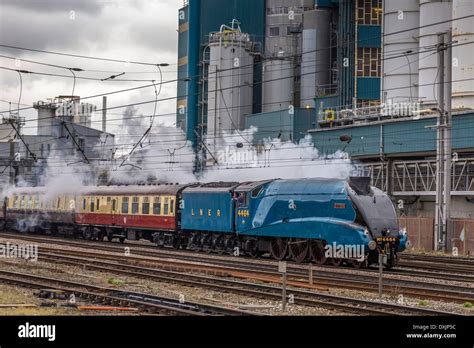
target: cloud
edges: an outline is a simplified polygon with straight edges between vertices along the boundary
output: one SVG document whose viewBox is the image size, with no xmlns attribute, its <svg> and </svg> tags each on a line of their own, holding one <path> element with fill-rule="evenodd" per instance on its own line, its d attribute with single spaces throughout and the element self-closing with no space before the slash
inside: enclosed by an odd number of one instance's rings
<svg viewBox="0 0 474 348">
<path fill-rule="evenodd" d="M 164 62 L 175 64 L 177 59 L 177 13 L 181 4 L 173 0 L 102 0 L 98 1 L 80 0 L 0 0 L 0 43 L 15 46 L 66 53 L 109 58 L 157 63 Z M 159 76 L 157 69 L 150 66 L 142 66 L 75 58 L 0 47 L 1 54 L 15 57 L 64 66 L 81 68 L 87 70 L 76 75 L 100 78 L 109 77 L 114 72 L 128 72 L 123 78 L 129 79 L 158 80 Z M 68 78 L 38 76 L 24 74 L 23 79 L 23 90 L 22 103 L 31 104 L 35 101 L 70 93 L 73 80 Z M 77 80 L 75 94 L 84 97 L 148 84 L 146 82 L 100 82 Z M 0 70 L 0 99 L 17 102 L 19 94 L 19 78 L 15 72 Z M 154 100 L 153 88 L 109 96 L 109 107 L 135 102 Z M 65 75 L 71 75 L 68 70 L 22 62 L 21 69 Z M 158 103 L 157 114 L 175 114 L 175 100 Z M 176 96 L 176 83 L 164 85 L 160 98 Z M 163 68 L 165 80 L 176 80 L 176 65 Z M 153 113 L 153 103 L 137 106 L 137 113 L 148 115 Z M 0 66 L 15 68 L 15 61 L 0 58 Z M 162 118 L 172 125 L 175 117 Z M 1 102 L 0 110 L 8 109 L 8 104 Z M 71 20 L 69 12 L 72 8 L 75 12 L 75 18 Z M 101 106 L 101 98 L 89 101 Z M 116 109 L 111 111 L 122 114 L 125 109 Z M 27 115 L 34 116 L 30 111 L 24 111 Z M 129 72 L 141 72 L 135 75 Z"/>
<path fill-rule="evenodd" d="M 0 5 L 24 11 L 44 12 L 48 13 L 57 12 L 69 12 L 70 11 L 83 12 L 94 15 L 99 15 L 104 5 L 108 3 L 119 3 L 119 1 L 107 0 L 102 1 L 90 0 L 19 0 L 0 0 Z"/>
</svg>

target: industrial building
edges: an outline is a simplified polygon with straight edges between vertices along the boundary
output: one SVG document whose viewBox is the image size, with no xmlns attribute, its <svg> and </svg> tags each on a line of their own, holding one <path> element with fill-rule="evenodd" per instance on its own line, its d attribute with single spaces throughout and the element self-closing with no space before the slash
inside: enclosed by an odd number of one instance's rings
<svg viewBox="0 0 474 348">
<path fill-rule="evenodd" d="M 268 137 L 280 134 L 285 127 L 295 130 L 288 139 L 300 139 L 304 134 L 298 130 L 315 128 L 318 123 L 316 117 L 329 108 L 338 110 L 379 105 L 381 97 L 381 44 L 382 0 L 368 1 L 259 0 L 249 3 L 244 0 L 237 0 L 222 2 L 210 0 L 190 0 L 179 12 L 178 85 L 177 114 L 177 125 L 185 129 L 188 139 L 196 143 L 216 136 L 214 113 L 223 131 L 248 128 L 252 122 L 270 122 L 270 129 L 266 131 Z M 293 117 L 293 124 L 277 124 L 282 112 L 287 112 L 290 107 L 292 116 L 295 109 L 315 109 L 313 119 Z M 231 34 L 246 37 L 246 44 L 228 34 L 233 31 L 237 31 L 242 34 Z M 234 107 L 239 109 L 241 120 L 235 120 Z M 235 97 L 230 100 L 230 95 L 240 95 L 239 106 Z M 229 112 L 234 124 L 229 126 L 227 121 Z M 240 62 L 240 66 L 234 66 L 236 59 Z M 221 81 L 231 74 L 233 78 Z M 235 51 L 237 46 L 246 48 Z M 253 11 L 245 10 L 251 6 Z M 254 116 L 261 113 L 259 118 Z"/>
<path fill-rule="evenodd" d="M 212 152 L 226 132 L 258 127 L 258 131 L 253 140 L 256 144 L 268 138 L 297 141 L 309 133 L 320 153 L 330 154 L 344 148 L 364 171 L 372 176 L 373 184 L 390 193 L 399 204 L 399 213 L 407 224 L 419 221 L 417 242 L 427 246 L 437 244 L 432 231 L 438 217 L 437 186 L 439 153 L 439 114 L 444 112 L 439 99 L 438 85 L 445 74 L 440 66 L 438 51 L 452 45 L 452 68 L 447 76 L 452 75 L 452 123 L 447 126 L 452 129 L 451 212 L 447 218 L 451 225 L 447 243 L 455 246 L 461 227 L 474 229 L 474 142 L 471 135 L 474 124 L 474 69 L 471 57 L 474 26 L 474 17 L 460 18 L 474 14 L 474 2 L 467 0 L 288 0 L 235 1 L 188 0 L 180 11 L 177 121 L 198 150 Z M 452 42 L 439 43 L 440 34 L 452 31 Z"/>
<path fill-rule="evenodd" d="M 26 183 L 32 186 L 39 186 L 43 184 L 43 175 L 48 167 L 48 159 L 56 163 L 58 158 L 66 159 L 66 166 L 73 168 L 74 164 L 87 163 L 91 164 L 91 172 L 99 172 L 101 162 L 113 160 L 114 154 L 114 135 L 91 127 L 91 115 L 97 109 L 94 105 L 81 102 L 80 97 L 74 96 L 60 96 L 46 101 L 38 101 L 32 106 L 38 111 L 37 135 L 23 135 L 21 128 L 22 123 L 15 119 L 17 126 L 13 130 L 11 120 L 4 120 L 0 130 L 0 135 L 4 133 L 10 134 L 8 144 L 1 142 L 2 154 L 11 154 L 3 162 L 8 161 L 8 169 L 4 172 L 8 174 L 9 182 L 15 182 L 20 178 Z M 12 133 L 16 138 L 11 138 Z"/>
</svg>

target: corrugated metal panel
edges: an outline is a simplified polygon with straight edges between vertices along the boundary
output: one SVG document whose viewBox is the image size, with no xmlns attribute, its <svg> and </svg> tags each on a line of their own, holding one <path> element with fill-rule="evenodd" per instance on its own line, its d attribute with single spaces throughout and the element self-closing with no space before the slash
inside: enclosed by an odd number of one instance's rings
<svg viewBox="0 0 474 348">
<path fill-rule="evenodd" d="M 238 19 L 243 32 L 249 33 L 255 35 L 263 41 L 265 24 L 265 0 L 202 0 L 201 13 L 201 42 L 206 42 L 209 33 L 215 31 L 219 31 L 221 25 L 226 23 L 228 26 L 233 19 Z M 195 0 L 189 0 L 191 4 Z"/>
<path fill-rule="evenodd" d="M 381 48 L 381 25 L 357 25 L 357 43 L 358 47 L 375 48 Z"/>
<path fill-rule="evenodd" d="M 366 157 L 379 156 L 380 152 L 380 133 L 382 127 L 384 136 L 383 139 L 384 153 L 387 155 L 406 153 L 427 152 L 435 153 L 436 149 L 436 130 L 425 127 L 436 125 L 436 118 L 428 118 L 430 119 L 416 120 L 396 121 L 382 124 L 374 124 L 343 128 L 316 131 L 311 133 L 316 148 L 323 154 L 331 154 L 343 148 L 345 144 L 339 140 L 341 135 L 350 135 L 353 139 L 351 143 L 347 146 L 346 150 L 351 156 Z M 474 143 L 472 136 L 472 132 L 474 128 L 474 113 L 466 114 L 454 115 L 453 120 L 453 149 L 457 150 L 469 148 L 474 150 Z"/>
<path fill-rule="evenodd" d="M 178 79 L 177 94 L 178 98 L 181 98 L 186 96 L 187 92 L 187 82 L 183 81 L 187 76 L 187 71 L 188 67 L 187 65 L 183 65 L 178 67 Z"/>
<path fill-rule="evenodd" d="M 339 2 L 339 0 L 315 0 L 315 6 L 318 7 L 333 7 L 335 3 L 338 4 Z"/>
<path fill-rule="evenodd" d="M 357 77 L 357 98 L 360 100 L 379 100 L 381 91 L 381 79 L 378 77 Z"/>
<path fill-rule="evenodd" d="M 186 32 L 182 32 L 178 34 L 178 58 L 180 58 L 186 56 L 187 56 L 188 44 L 188 38 L 189 36 L 187 30 Z"/>
<path fill-rule="evenodd" d="M 281 111 L 277 111 L 255 114 L 247 116 L 245 120 L 245 128 L 256 127 L 258 128 L 258 133 L 254 137 L 254 142 L 259 143 L 265 139 L 272 138 L 272 139 L 277 138 L 280 134 L 280 138 L 284 141 L 289 140 L 293 133 L 294 115 L 290 115 L 287 109 Z"/>
<path fill-rule="evenodd" d="M 259 130 L 254 137 L 254 141 L 257 143 L 269 138 L 273 139 L 279 136 L 282 141 L 292 140 L 297 142 L 305 136 L 308 130 L 312 128 L 315 117 L 314 109 L 310 109 L 294 108 L 294 115 L 289 114 L 288 110 L 277 111 L 250 115 L 246 117 L 245 124 L 246 128 L 257 127 Z"/>
<path fill-rule="evenodd" d="M 345 0 L 341 0 L 339 4 L 339 25 L 338 48 L 338 62 L 339 78 L 340 76 L 338 87 L 338 104 L 345 107 L 350 108 L 353 102 L 353 98 L 355 94 L 355 78 L 355 66 L 354 62 L 355 56 L 355 25 L 355 5 L 354 1 Z"/>
<path fill-rule="evenodd" d="M 184 204 L 184 208 L 182 211 L 182 230 L 189 230 L 227 232 L 232 232 L 234 227 L 234 206 L 231 193 L 227 190 L 217 190 L 204 193 L 199 191 L 194 193 L 192 190 L 184 190 L 182 197 Z"/>
</svg>

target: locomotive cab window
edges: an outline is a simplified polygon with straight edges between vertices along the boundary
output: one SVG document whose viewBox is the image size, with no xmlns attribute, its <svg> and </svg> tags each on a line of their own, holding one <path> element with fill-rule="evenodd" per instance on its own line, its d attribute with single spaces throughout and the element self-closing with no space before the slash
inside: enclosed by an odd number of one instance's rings
<svg viewBox="0 0 474 348">
<path fill-rule="evenodd" d="M 252 191 L 252 198 L 257 198 L 262 191 L 263 189 L 263 187 L 261 186 L 256 188 Z"/>
<path fill-rule="evenodd" d="M 122 202 L 122 214 L 128 214 L 129 210 L 129 197 L 123 197 Z"/>
<path fill-rule="evenodd" d="M 248 194 L 245 192 L 235 192 L 233 198 L 236 202 L 237 207 L 244 207 L 248 206 Z"/>
</svg>

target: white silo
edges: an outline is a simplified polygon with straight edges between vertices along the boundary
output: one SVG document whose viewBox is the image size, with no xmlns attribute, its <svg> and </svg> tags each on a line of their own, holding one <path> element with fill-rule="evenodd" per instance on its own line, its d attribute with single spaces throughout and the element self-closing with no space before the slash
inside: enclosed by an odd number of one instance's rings
<svg viewBox="0 0 474 348">
<path fill-rule="evenodd" d="M 474 60 L 472 56 L 473 51 L 473 44 L 465 44 L 474 41 L 474 17 L 467 18 L 459 20 L 454 19 L 467 16 L 474 16 L 474 1 L 470 0 L 453 0 L 453 41 L 456 42 L 453 46 L 453 53 L 452 51 L 453 60 L 452 81 L 453 79 L 452 90 L 453 95 L 452 102 L 453 109 L 457 109 L 474 108 Z"/>
<path fill-rule="evenodd" d="M 445 32 L 451 28 L 452 24 L 450 21 L 452 18 L 452 1 L 440 0 L 420 0 L 420 24 L 419 57 L 419 98 L 420 102 L 427 106 L 433 107 L 437 105 L 437 85 L 434 85 L 435 82 L 439 82 L 439 76 L 442 72 L 438 66 L 438 58 L 435 50 L 438 42 L 438 33 Z M 440 22 L 445 22 L 435 25 L 429 25 Z"/>
<path fill-rule="evenodd" d="M 252 114 L 253 92 L 253 66 L 254 60 L 251 54 L 252 43 L 248 34 L 242 33 L 237 21 L 233 20 L 232 28 L 224 25 L 219 32 L 211 33 L 209 38 L 210 58 L 208 78 L 208 107 L 207 130 L 207 143 L 211 146 L 215 146 L 218 139 L 222 136 L 222 132 L 230 133 L 237 130 L 242 130 L 245 125 L 245 115 Z"/>
<path fill-rule="evenodd" d="M 300 107 L 314 107 L 314 100 L 318 89 L 325 89 L 330 83 L 330 73 L 331 69 L 330 56 L 330 24 L 331 16 L 330 12 L 326 10 L 316 9 L 304 13 L 303 18 L 303 34 L 301 72 L 301 90 Z"/>
<path fill-rule="evenodd" d="M 294 65 L 291 57 L 286 57 L 284 51 L 280 51 L 277 57 L 271 58 L 265 61 L 263 65 L 263 71 L 262 112 L 269 112 L 287 109 L 293 104 L 294 88 Z"/>
<path fill-rule="evenodd" d="M 385 0 L 384 15 L 384 25 L 383 30 L 384 34 L 383 53 L 383 90 L 384 102 L 392 101 L 394 103 L 406 102 L 409 101 L 414 102 L 418 101 L 418 82 L 419 78 L 418 71 L 419 66 L 418 61 L 418 42 L 420 19 L 420 13 L 419 0 Z M 405 30 L 414 28 L 406 32 Z"/>
</svg>

